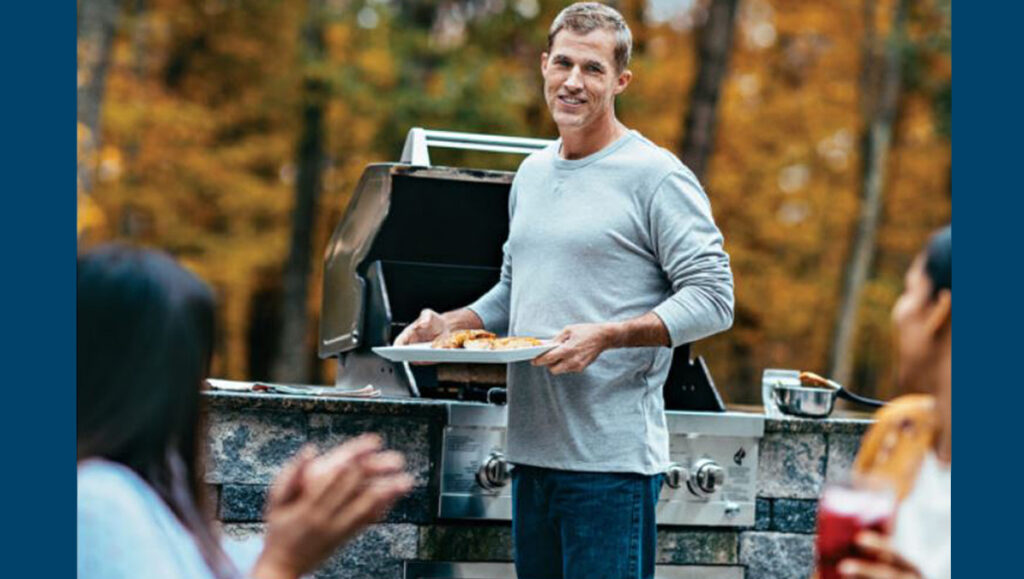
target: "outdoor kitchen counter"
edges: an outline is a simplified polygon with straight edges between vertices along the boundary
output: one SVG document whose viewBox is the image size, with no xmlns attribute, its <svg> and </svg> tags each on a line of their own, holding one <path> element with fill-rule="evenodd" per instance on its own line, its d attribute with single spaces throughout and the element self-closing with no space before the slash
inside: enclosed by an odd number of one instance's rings
<svg viewBox="0 0 1024 579">
<path fill-rule="evenodd" d="M 507 522 L 466 522 L 437 520 L 441 436 L 450 401 L 405 398 L 351 399 L 211 391 L 203 394 L 209 410 L 209 428 L 207 480 L 226 534 L 244 537 L 262 533 L 262 515 L 267 487 L 279 469 L 307 441 L 325 449 L 361 432 L 379 432 L 387 446 L 403 452 L 417 481 L 414 491 L 394 508 L 388 517 L 339 553 L 318 573 L 317 577 L 402 578 L 403 561 L 511 561 L 511 528 Z M 846 474 L 870 420 L 860 418 L 801 419 L 768 417 L 760 444 L 756 524 L 751 528 L 659 527 L 658 563 L 708 571 L 693 576 L 799 579 L 809 576 L 818 495 L 825 482 Z M 736 575 L 721 575 L 723 565 L 735 571 Z"/>
</svg>

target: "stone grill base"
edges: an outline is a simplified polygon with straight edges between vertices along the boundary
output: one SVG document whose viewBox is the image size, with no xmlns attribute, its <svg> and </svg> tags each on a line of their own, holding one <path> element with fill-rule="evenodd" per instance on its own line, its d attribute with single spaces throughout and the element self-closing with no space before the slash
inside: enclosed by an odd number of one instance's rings
<svg viewBox="0 0 1024 579">
<path fill-rule="evenodd" d="M 323 450 L 362 432 L 379 432 L 388 447 L 402 451 L 417 482 L 412 494 L 399 502 L 386 518 L 337 553 L 314 575 L 319 578 L 402 579 L 404 561 L 508 562 L 512 561 L 511 526 L 507 523 L 439 521 L 436 516 L 441 436 L 447 402 L 428 400 L 326 400 L 306 397 L 214 392 L 204 394 L 209 412 L 207 484 L 217 506 L 216 513 L 225 534 L 234 538 L 249 538 L 263 533 L 262 516 L 268 486 L 282 465 L 304 444 L 310 441 Z M 715 576 L 709 568 L 730 567 L 741 570 L 745 579 L 805 579 L 811 574 L 817 498 L 824 483 L 847 474 L 868 421 L 844 419 L 823 420 L 768 419 L 760 448 L 756 523 L 753 527 L 723 528 L 659 526 L 657 564 L 690 567 L 700 575 Z"/>
</svg>

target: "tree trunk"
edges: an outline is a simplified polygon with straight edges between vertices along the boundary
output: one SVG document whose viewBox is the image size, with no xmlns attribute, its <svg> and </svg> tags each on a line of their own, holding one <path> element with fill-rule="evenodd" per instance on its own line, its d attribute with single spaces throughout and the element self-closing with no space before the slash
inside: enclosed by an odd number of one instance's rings
<svg viewBox="0 0 1024 579">
<path fill-rule="evenodd" d="M 870 272 L 883 205 L 883 191 L 894 123 L 897 115 L 902 82 L 903 50 L 907 0 L 896 0 L 891 31 L 886 41 L 883 59 L 879 66 L 873 33 L 870 27 L 864 58 L 865 73 L 863 77 L 867 90 L 865 95 L 868 114 L 862 139 L 862 203 L 854 241 L 846 267 L 838 317 L 833 337 L 829 374 L 840 383 L 848 383 L 852 375 L 859 301 L 860 295 Z M 868 21 L 874 21 L 869 7 L 866 12 Z M 873 5 L 873 0 L 866 0 L 867 4 Z"/>
<path fill-rule="evenodd" d="M 630 24 L 633 37 L 632 50 L 633 58 L 639 58 L 645 53 L 647 42 L 647 28 L 645 20 L 645 13 L 647 4 L 647 0 L 633 0 L 625 6 L 621 8 L 617 7 Z"/>
<path fill-rule="evenodd" d="M 328 86 L 312 71 L 302 82 L 302 131 L 297 152 L 297 173 L 289 255 L 284 269 L 281 338 L 272 374 L 274 381 L 299 383 L 308 382 L 311 356 L 309 334 L 308 285 L 311 268 L 312 240 L 316 202 L 322 187 L 322 173 L 324 154 L 324 126 L 325 106 Z M 325 57 L 322 0 L 310 0 L 309 14 L 303 28 L 303 58 L 308 70 L 316 71 L 315 64 Z"/>
<path fill-rule="evenodd" d="M 728 61 L 731 51 L 738 0 L 712 0 L 708 9 L 708 20 L 697 33 L 699 68 L 691 93 L 689 109 L 684 121 L 683 138 L 681 145 L 681 159 L 700 179 L 704 175 L 714 144 L 716 112 L 722 82 L 726 75 Z"/>
<path fill-rule="evenodd" d="M 94 164 L 92 160 L 99 147 L 100 139 L 100 115 L 112 45 L 122 0 L 81 0 L 78 4 L 77 25 L 78 58 L 77 119 L 80 130 L 85 128 L 85 135 L 81 137 L 77 167 L 80 191 L 87 192 L 92 190 Z"/>
</svg>

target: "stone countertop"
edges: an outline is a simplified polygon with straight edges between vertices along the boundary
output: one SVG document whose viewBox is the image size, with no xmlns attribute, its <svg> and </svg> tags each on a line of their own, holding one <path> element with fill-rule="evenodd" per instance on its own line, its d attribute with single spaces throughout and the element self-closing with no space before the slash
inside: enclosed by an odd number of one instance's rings
<svg viewBox="0 0 1024 579">
<path fill-rule="evenodd" d="M 316 578 L 401 579 L 406 561 L 512 561 L 511 528 L 509 522 L 443 520 L 437 517 L 441 435 L 451 404 L 484 406 L 479 403 L 413 398 L 352 399 L 270 393 L 205 391 L 202 398 L 210 411 L 208 464 L 205 479 L 226 534 L 260 535 L 265 531 L 263 516 L 268 488 L 277 472 L 304 444 L 312 443 L 323 451 L 361 432 L 374 431 L 381 435 L 386 446 L 403 453 L 416 482 L 413 491 L 395 505 L 386 518 L 337 554 L 316 574 Z M 852 465 L 863 431 L 872 423 L 867 418 L 841 411 L 830 419 L 766 418 L 764 438 L 760 439 L 754 525 L 746 527 L 659 526 L 657 563 L 682 567 L 692 576 L 723 577 L 754 579 L 797 579 L 807 577 L 811 571 L 818 498 L 825 483 L 843 478 Z M 730 406 L 730 411 L 761 414 L 759 406 Z"/>
<path fill-rule="evenodd" d="M 400 416 L 444 419 L 447 407 L 453 403 L 477 405 L 481 403 L 431 399 L 387 397 L 368 399 L 258 393 L 221 391 L 207 391 L 202 394 L 209 407 L 218 410 L 241 410 L 341 414 L 354 414 L 372 416 Z M 821 419 L 809 419 L 792 417 L 766 418 L 765 433 L 810 433 L 863 434 L 872 422 L 865 414 L 853 413 Z M 730 410 L 752 412 L 758 412 L 758 407 L 739 407 Z"/>
<path fill-rule="evenodd" d="M 310 413 L 349 414 L 387 416 L 434 417 L 444 417 L 445 410 L 451 401 L 417 398 L 348 398 L 283 394 L 256 392 L 211 391 L 203 391 L 203 396 L 209 408 L 216 410 L 250 410 L 284 412 L 288 411 Z"/>
<path fill-rule="evenodd" d="M 830 417 L 826 419 L 814 419 L 791 417 L 784 417 L 780 418 L 766 418 L 765 433 L 819 433 L 842 434 L 863 434 L 874 421 L 866 418 L 838 417 Z"/>
</svg>

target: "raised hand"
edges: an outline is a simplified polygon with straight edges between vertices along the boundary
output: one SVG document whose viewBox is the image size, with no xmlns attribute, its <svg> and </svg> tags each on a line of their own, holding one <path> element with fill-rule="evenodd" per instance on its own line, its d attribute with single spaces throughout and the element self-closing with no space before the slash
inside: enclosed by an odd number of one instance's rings
<svg viewBox="0 0 1024 579">
<path fill-rule="evenodd" d="M 268 506 L 265 518 L 267 527 L 264 548 L 252 574 L 255 579 L 293 579 L 312 571 L 338 548 L 353 538 L 368 525 L 382 516 L 396 500 L 411 490 L 414 479 L 403 471 L 405 461 L 400 453 L 381 451 L 381 439 L 375 435 L 364 435 L 340 445 L 317 459 L 313 447 L 305 447 L 279 474 L 268 495 Z"/>
<path fill-rule="evenodd" d="M 838 569 L 841 577 L 848 579 L 921 579 L 921 574 L 912 564 L 908 562 L 893 549 L 887 537 L 881 534 L 870 531 L 863 531 L 856 537 L 855 544 L 869 557 L 865 559 L 847 559 L 840 562 Z"/>
</svg>

